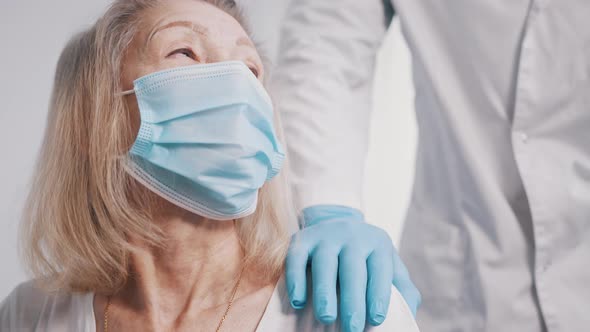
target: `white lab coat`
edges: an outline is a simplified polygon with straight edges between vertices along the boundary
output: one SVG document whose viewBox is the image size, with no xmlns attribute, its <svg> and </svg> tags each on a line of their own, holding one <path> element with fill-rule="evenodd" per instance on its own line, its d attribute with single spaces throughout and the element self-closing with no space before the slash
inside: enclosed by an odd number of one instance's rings
<svg viewBox="0 0 590 332">
<path fill-rule="evenodd" d="M 589 330 L 590 280 L 590 0 L 393 0 L 412 54 L 419 136 L 415 184 L 401 245 L 401 254 L 424 298 L 417 321 L 423 331 L 538 331 L 565 332 Z M 379 0 L 343 0 L 339 1 L 293 0 L 285 18 L 277 71 L 273 84 L 274 96 L 283 118 L 297 204 L 301 208 L 318 204 L 339 204 L 361 209 L 362 175 L 367 146 L 372 75 L 376 53 L 386 29 L 385 1 Z"/>
</svg>

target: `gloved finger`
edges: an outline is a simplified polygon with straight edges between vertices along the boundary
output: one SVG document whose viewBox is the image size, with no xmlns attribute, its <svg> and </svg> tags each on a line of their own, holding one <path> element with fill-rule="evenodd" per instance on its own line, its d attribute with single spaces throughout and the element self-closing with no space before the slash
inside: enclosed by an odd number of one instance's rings
<svg viewBox="0 0 590 332">
<path fill-rule="evenodd" d="M 391 251 L 376 251 L 371 254 L 367 260 L 367 271 L 368 275 L 367 296 L 368 320 L 371 325 L 376 326 L 380 325 L 385 319 L 389 308 L 391 293 L 391 282 L 393 275 L 393 263 L 391 259 Z"/>
<path fill-rule="evenodd" d="M 337 319 L 337 302 L 336 285 L 338 273 L 338 252 L 337 250 L 321 246 L 318 246 L 314 251 L 312 258 L 312 276 L 313 300 L 315 317 L 321 322 L 325 324 L 331 324 Z"/>
<path fill-rule="evenodd" d="M 417 310 L 420 305 L 422 300 L 421 295 L 418 289 L 411 280 L 409 273 L 407 268 L 399 256 L 400 255 L 395 254 L 393 260 L 393 276 L 392 283 L 398 290 L 406 302 L 414 317 L 416 316 Z"/>
<path fill-rule="evenodd" d="M 307 285 L 306 272 L 310 251 L 309 247 L 297 236 L 293 236 L 289 247 L 286 259 L 286 285 L 291 304 L 294 309 L 300 309 L 305 306 L 307 299 Z"/>
<path fill-rule="evenodd" d="M 341 253 L 339 259 L 340 303 L 340 317 L 343 330 L 349 332 L 363 331 L 365 326 L 366 308 L 367 267 L 366 257 L 358 254 L 353 250 L 349 248 L 345 248 Z"/>
</svg>

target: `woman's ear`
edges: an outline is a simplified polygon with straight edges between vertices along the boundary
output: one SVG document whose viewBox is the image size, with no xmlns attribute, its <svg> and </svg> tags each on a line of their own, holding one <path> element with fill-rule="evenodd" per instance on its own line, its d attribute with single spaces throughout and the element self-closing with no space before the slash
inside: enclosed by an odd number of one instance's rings
<svg viewBox="0 0 590 332">
<path fill-rule="evenodd" d="M 115 98 L 121 98 L 124 107 L 123 108 L 126 113 L 126 120 L 128 124 L 127 129 L 128 135 L 126 139 L 127 143 L 127 151 L 131 148 L 135 141 L 138 134 L 141 123 L 141 117 L 137 100 L 135 94 L 130 94 L 128 95 L 120 95 Z"/>
</svg>

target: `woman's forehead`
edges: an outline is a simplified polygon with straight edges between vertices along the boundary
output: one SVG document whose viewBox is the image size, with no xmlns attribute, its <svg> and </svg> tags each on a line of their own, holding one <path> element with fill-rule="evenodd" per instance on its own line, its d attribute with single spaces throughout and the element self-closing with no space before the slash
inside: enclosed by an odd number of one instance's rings
<svg viewBox="0 0 590 332">
<path fill-rule="evenodd" d="M 143 24 L 143 33 L 146 42 L 154 37 L 158 33 L 170 29 L 176 29 L 183 28 L 188 29 L 204 37 L 244 39 L 249 39 L 244 29 L 234 17 L 213 5 L 203 1 L 187 0 L 174 0 L 170 1 L 164 1 L 158 6 L 146 12 L 142 18 Z"/>
</svg>

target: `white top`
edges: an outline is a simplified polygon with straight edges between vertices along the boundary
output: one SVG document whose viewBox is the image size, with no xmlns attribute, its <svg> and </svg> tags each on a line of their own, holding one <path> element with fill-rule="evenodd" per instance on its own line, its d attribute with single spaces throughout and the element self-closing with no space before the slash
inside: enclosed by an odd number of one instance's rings
<svg viewBox="0 0 590 332">
<path fill-rule="evenodd" d="M 0 332 L 50 332 L 57 331 L 96 332 L 96 326 L 93 305 L 94 293 L 47 294 L 35 287 L 33 281 L 28 281 L 15 288 L 12 292 L 0 305 Z M 293 310 L 289 303 L 284 280 L 281 278 L 278 282 L 256 331 L 261 332 L 297 332 L 316 331 L 333 332 L 340 331 L 338 323 L 329 326 L 325 326 L 315 320 L 311 304 L 302 310 Z M 391 303 L 386 321 L 379 327 L 367 327 L 364 331 L 374 331 L 419 332 L 418 328 L 409 309 L 400 294 L 392 287 Z"/>
</svg>

